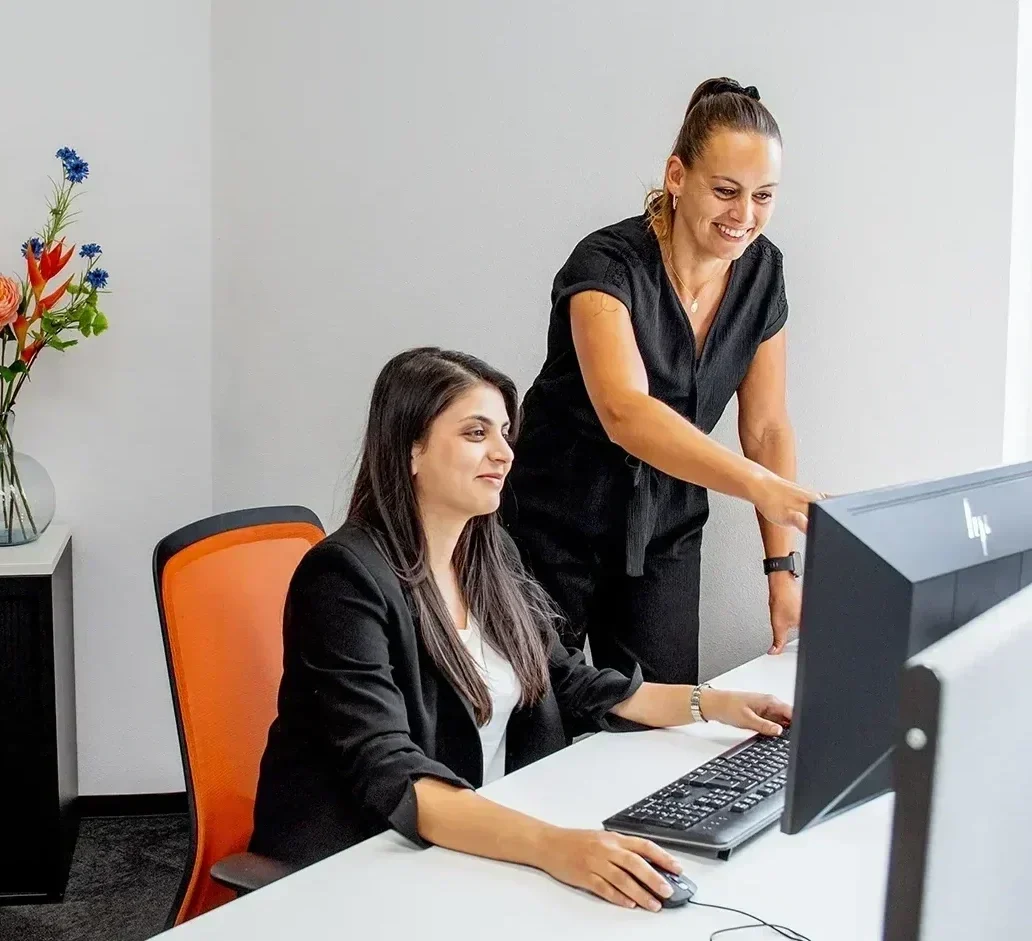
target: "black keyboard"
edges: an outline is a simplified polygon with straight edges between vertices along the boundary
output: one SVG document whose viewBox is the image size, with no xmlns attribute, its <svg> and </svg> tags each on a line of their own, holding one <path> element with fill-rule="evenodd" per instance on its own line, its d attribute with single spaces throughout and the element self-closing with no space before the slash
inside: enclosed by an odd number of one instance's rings
<svg viewBox="0 0 1032 941">
<path fill-rule="evenodd" d="M 734 848 L 779 820 L 784 806 L 784 789 L 787 776 L 790 731 L 786 729 L 779 737 L 756 736 L 730 748 L 715 758 L 604 821 L 604 829 L 714 853 L 725 860 Z"/>
</svg>

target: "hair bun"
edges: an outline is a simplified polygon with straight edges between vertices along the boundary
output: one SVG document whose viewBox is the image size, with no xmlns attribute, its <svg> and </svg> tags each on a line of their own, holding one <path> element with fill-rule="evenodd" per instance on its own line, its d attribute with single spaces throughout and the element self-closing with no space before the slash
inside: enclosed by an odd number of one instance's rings
<svg viewBox="0 0 1032 941">
<path fill-rule="evenodd" d="M 727 93 L 743 94 L 755 100 L 760 100 L 760 95 L 756 86 L 752 85 L 743 88 L 737 81 L 726 79 L 715 81 L 708 91 L 712 95 Z"/>
</svg>

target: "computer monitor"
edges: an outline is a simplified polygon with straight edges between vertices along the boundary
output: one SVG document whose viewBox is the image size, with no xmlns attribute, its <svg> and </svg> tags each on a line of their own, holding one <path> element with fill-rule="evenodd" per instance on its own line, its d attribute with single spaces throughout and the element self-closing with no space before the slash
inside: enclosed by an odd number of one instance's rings
<svg viewBox="0 0 1032 941">
<path fill-rule="evenodd" d="M 895 795 L 892 842 L 884 921 L 883 941 L 966 941 L 985 938 L 1018 939 L 1029 937 L 1028 893 L 1032 868 L 1032 818 L 1027 801 L 1032 774 L 1028 718 L 1028 677 L 1032 656 L 1032 588 L 1028 586 L 910 660 L 903 675 L 895 763 Z"/>
<path fill-rule="evenodd" d="M 792 734 L 782 831 L 789 834 L 891 789 L 891 756 L 898 714 L 901 673 L 906 660 L 1032 582 L 1032 462 L 945 479 L 833 497 L 812 505 L 808 525 Z"/>
</svg>

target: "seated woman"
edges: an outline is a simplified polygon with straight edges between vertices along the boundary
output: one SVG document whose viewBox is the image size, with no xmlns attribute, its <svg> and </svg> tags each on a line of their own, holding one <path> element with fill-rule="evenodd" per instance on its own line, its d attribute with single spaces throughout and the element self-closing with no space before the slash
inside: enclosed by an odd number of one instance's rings
<svg viewBox="0 0 1032 941">
<path fill-rule="evenodd" d="M 693 686 L 644 683 L 637 668 L 631 677 L 589 666 L 580 652 L 562 647 L 555 629 L 555 608 L 522 567 L 518 553 L 495 517 L 513 454 L 508 440 L 516 435 L 517 395 L 513 381 L 471 356 L 426 347 L 402 353 L 387 364 L 374 385 L 362 458 L 346 523 L 305 555 L 289 587 L 284 618 L 284 666 L 278 708 L 260 768 L 252 850 L 301 867 L 392 827 L 418 846 L 434 845 L 537 867 L 558 879 L 624 906 L 657 909 L 658 903 L 631 875 L 665 895 L 671 890 L 646 861 L 679 873 L 677 860 L 649 841 L 607 832 L 560 829 L 494 803 L 472 789 L 562 748 L 581 731 L 676 726 L 690 723 Z M 776 736 L 790 720 L 790 707 L 768 695 L 702 688 L 697 704 L 703 718 Z"/>
</svg>

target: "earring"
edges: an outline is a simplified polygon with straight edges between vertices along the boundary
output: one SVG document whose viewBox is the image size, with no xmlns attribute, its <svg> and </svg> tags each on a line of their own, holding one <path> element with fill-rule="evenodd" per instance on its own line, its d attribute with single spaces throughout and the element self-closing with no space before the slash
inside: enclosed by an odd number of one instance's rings
<svg viewBox="0 0 1032 941">
<path fill-rule="evenodd" d="M 675 193 L 673 196 L 672 194 L 672 207 L 673 211 L 676 211 L 678 197 Z"/>
</svg>

